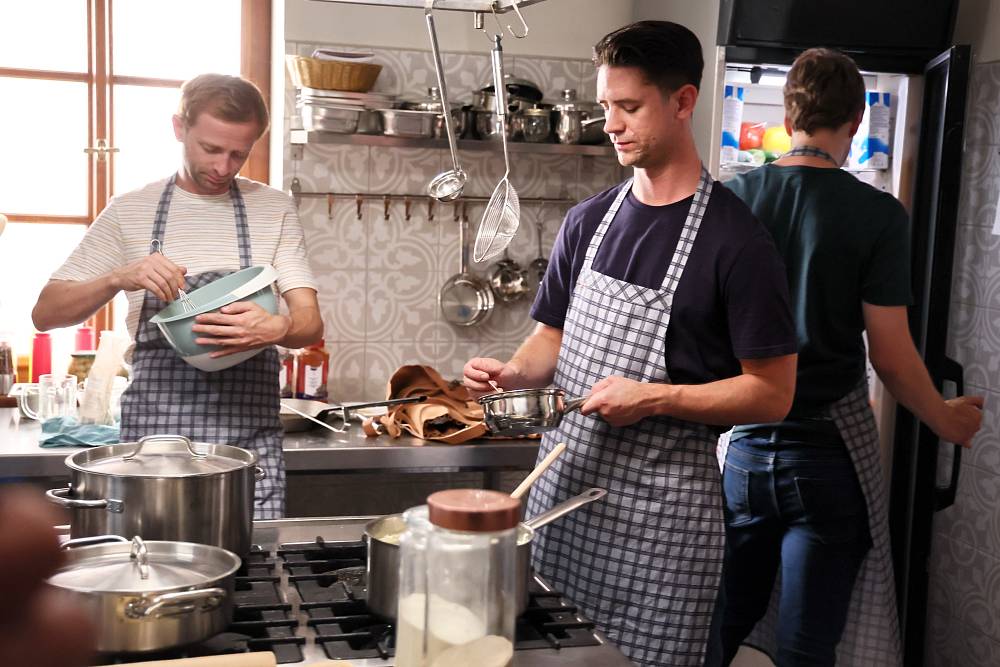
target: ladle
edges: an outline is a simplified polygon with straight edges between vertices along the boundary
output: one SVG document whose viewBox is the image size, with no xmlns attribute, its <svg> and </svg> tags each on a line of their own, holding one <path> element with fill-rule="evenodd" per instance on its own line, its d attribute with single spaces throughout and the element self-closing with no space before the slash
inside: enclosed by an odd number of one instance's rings
<svg viewBox="0 0 1000 667">
<path fill-rule="evenodd" d="M 440 93 L 443 118 L 452 162 L 452 169 L 444 172 L 435 177 L 428 185 L 428 192 L 431 197 L 442 202 L 452 201 L 460 196 L 468 179 L 466 172 L 460 167 L 455 136 L 452 125 L 453 120 L 449 103 L 443 65 L 441 59 L 433 14 L 433 7 L 436 0 L 426 0 L 425 9 L 425 19 L 427 24 L 434 60 L 436 76 Z"/>
</svg>

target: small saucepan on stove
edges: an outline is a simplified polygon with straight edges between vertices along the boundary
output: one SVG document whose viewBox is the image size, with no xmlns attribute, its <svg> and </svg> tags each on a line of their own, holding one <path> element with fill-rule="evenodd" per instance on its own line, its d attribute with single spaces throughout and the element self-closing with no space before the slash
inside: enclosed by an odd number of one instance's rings
<svg viewBox="0 0 1000 667">
<path fill-rule="evenodd" d="M 502 391 L 485 395 L 477 399 L 484 411 L 484 421 L 493 435 L 516 436 L 540 434 L 553 430 L 559 426 L 564 415 L 580 408 L 586 401 L 589 396 L 577 397 L 568 397 L 565 391 L 555 388 Z"/>
<path fill-rule="evenodd" d="M 392 514 L 372 520 L 366 525 L 365 538 L 368 545 L 367 558 L 367 605 L 372 612 L 386 619 L 395 619 L 398 596 L 400 557 L 399 539 L 406 527 L 401 514 Z M 608 492 L 601 488 L 591 488 L 556 505 L 547 511 L 520 524 L 517 528 L 517 575 L 516 608 L 518 616 L 527 610 L 529 598 L 528 587 L 531 576 L 531 544 L 536 530 L 585 505 L 604 497 Z"/>
</svg>

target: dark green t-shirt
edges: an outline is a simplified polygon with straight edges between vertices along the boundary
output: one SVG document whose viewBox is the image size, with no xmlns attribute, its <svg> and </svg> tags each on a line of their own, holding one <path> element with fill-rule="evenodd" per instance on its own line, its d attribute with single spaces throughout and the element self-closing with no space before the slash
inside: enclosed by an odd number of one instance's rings
<svg viewBox="0 0 1000 667">
<path fill-rule="evenodd" d="M 865 371 L 862 302 L 885 306 L 902 306 L 911 304 L 909 224 L 907 213 L 897 199 L 864 183 L 848 172 L 832 168 L 767 165 L 723 183 L 748 205 L 758 219 L 769 229 L 786 267 L 799 348 L 796 394 L 790 417 L 808 415 L 846 395 L 862 377 Z"/>
</svg>

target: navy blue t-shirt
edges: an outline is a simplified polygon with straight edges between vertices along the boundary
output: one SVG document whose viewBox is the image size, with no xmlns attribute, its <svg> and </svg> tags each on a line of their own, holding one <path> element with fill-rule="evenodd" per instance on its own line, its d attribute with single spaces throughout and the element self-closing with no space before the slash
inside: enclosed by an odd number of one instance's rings
<svg viewBox="0 0 1000 667">
<path fill-rule="evenodd" d="M 666 342 L 667 373 L 674 384 L 701 384 L 740 375 L 740 360 L 773 357 L 796 353 L 797 346 L 784 266 L 769 234 L 740 199 L 716 181 L 688 262 L 676 290 Z M 594 260 L 593 270 L 620 280 L 659 290 L 680 236 L 693 197 L 664 206 L 645 206 L 630 191 L 609 227 Z M 554 245 L 548 268 L 530 312 L 534 320 L 562 330 L 573 291 L 590 241 L 621 186 L 617 186 L 581 202 L 568 212 Z"/>
</svg>

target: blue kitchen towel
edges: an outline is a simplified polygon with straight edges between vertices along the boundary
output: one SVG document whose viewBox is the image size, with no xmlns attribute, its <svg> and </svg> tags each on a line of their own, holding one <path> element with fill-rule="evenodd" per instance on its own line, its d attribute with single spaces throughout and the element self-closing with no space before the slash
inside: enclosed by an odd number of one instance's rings
<svg viewBox="0 0 1000 667">
<path fill-rule="evenodd" d="M 68 417 L 54 417 L 42 422 L 42 436 L 39 442 L 40 447 L 49 448 L 67 446 L 94 446 L 119 442 L 120 430 L 118 425 L 81 424 L 76 418 Z"/>
</svg>

